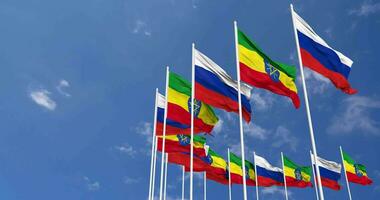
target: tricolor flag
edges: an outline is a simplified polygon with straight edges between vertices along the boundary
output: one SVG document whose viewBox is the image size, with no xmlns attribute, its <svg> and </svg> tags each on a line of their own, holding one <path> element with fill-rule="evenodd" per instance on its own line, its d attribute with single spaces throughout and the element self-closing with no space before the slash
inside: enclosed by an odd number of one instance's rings
<svg viewBox="0 0 380 200">
<path fill-rule="evenodd" d="M 302 64 L 307 67 L 327 78 L 338 88 L 344 92 L 348 94 L 355 94 L 357 91 L 351 87 L 348 81 L 348 77 L 350 72 L 353 61 L 338 51 L 329 46 L 312 28 L 309 24 L 300 17 L 297 13 L 293 11 L 293 22 L 296 29 L 299 43 L 300 52 L 302 60 Z"/>
<path fill-rule="evenodd" d="M 223 184 L 228 184 L 227 163 L 224 159 L 210 148 L 208 148 L 208 154 L 207 156 L 209 160 L 208 159 L 209 166 L 206 172 L 206 178 L 217 182 Z"/>
<path fill-rule="evenodd" d="M 236 184 L 243 184 L 243 176 L 242 163 L 242 159 L 236 155 L 230 152 L 230 165 L 231 183 Z M 249 185 L 254 186 L 256 185 L 255 180 L 255 176 L 254 165 L 250 162 L 246 160 L 245 162 L 246 170 L 246 175 L 245 173 L 246 179 L 246 184 Z"/>
<path fill-rule="evenodd" d="M 241 80 L 253 86 L 260 88 L 266 89 L 274 93 L 285 96 L 289 97 L 292 101 L 295 107 L 299 109 L 300 103 L 295 82 L 296 76 L 296 67 L 290 66 L 280 63 L 274 61 L 270 58 L 251 40 L 241 31 L 237 29 L 238 33 L 238 52 L 240 71 Z"/>
<path fill-rule="evenodd" d="M 186 171 L 190 171 L 190 153 L 188 152 L 178 152 L 176 153 L 169 153 L 168 156 L 168 162 L 184 166 Z M 209 165 L 207 162 L 207 157 L 206 157 L 199 155 L 198 156 L 196 152 L 194 152 L 193 163 L 193 171 L 196 172 L 202 172 L 207 170 L 209 166 Z M 202 153 L 203 156 L 206 153 Z"/>
<path fill-rule="evenodd" d="M 258 186 L 261 186 L 268 187 L 276 185 L 277 186 L 284 186 L 284 182 L 283 173 L 282 169 L 272 166 L 265 158 L 255 155 L 254 159 L 257 171 L 257 181 Z"/>
<path fill-rule="evenodd" d="M 178 75 L 174 73 L 170 72 L 169 77 L 168 100 L 168 108 L 167 119 L 189 126 L 191 125 L 191 112 L 190 114 L 191 106 L 191 84 L 187 81 Z M 210 133 L 218 121 L 218 119 L 213 110 L 210 106 L 200 101 L 195 99 L 194 102 L 194 132 L 197 133 L 203 132 Z M 189 134 L 191 129 L 186 129 L 186 131 L 182 131 L 173 133 L 167 131 L 167 134 Z"/>
<path fill-rule="evenodd" d="M 348 154 L 342 151 L 344 163 L 343 162 L 344 166 L 348 181 L 351 182 L 363 185 L 368 185 L 372 184 L 372 180 L 368 177 L 367 173 L 366 168 L 364 165 L 356 163 Z"/>
<path fill-rule="evenodd" d="M 188 135 L 179 134 L 177 135 L 169 135 L 165 136 L 165 152 L 168 153 L 172 153 L 185 152 L 190 153 L 191 147 L 191 137 Z M 193 140 L 194 142 L 193 149 L 194 147 L 194 154 L 195 154 L 201 157 L 205 157 L 206 156 L 205 147 L 206 138 L 201 136 L 195 135 Z M 158 151 L 162 151 L 163 136 L 158 136 L 158 147 L 157 145 Z"/>
<path fill-rule="evenodd" d="M 214 107 L 226 110 L 226 111 L 231 112 L 239 113 L 238 96 L 238 87 L 237 82 L 229 75 L 219 66 L 209 58 L 203 54 L 199 51 L 195 49 L 194 55 L 195 63 L 195 95 L 196 99 L 204 102 Z M 241 89 L 242 111 L 244 119 L 249 122 L 251 118 L 251 108 L 249 100 L 251 94 L 250 92 L 251 88 L 247 85 L 241 83 Z"/>
<path fill-rule="evenodd" d="M 300 166 L 295 163 L 285 156 L 283 156 L 284 166 L 284 173 L 286 180 L 287 187 L 298 187 L 302 188 L 306 187 L 310 187 L 312 186 L 311 179 L 311 175 L 312 171 L 310 166 Z"/>
<path fill-rule="evenodd" d="M 327 187 L 334 190 L 340 190 L 341 187 L 338 182 L 341 176 L 341 164 L 331 161 L 329 161 L 319 157 L 317 157 L 317 160 L 319 168 L 321 178 L 322 186 Z M 313 165 L 315 165 L 314 158 L 313 154 L 311 154 L 311 158 Z"/>
</svg>

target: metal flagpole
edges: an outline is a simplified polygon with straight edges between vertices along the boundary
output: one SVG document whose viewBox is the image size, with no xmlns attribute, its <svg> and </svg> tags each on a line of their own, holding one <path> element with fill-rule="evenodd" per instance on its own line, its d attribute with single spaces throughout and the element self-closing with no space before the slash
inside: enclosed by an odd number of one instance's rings
<svg viewBox="0 0 380 200">
<path fill-rule="evenodd" d="M 207 177 L 206 173 L 207 173 L 205 170 L 204 175 L 204 200 L 208 199 L 207 198 L 207 184 L 206 186 L 207 182 Z"/>
<path fill-rule="evenodd" d="M 293 6 L 294 5 L 290 4 L 293 26 L 294 34 L 296 42 L 297 52 L 298 54 L 299 66 L 301 73 L 301 77 L 303 85 L 303 89 L 305 102 L 307 115 L 311 141 L 314 159 L 315 161 L 317 177 L 318 185 L 321 186 L 321 187 L 318 187 L 321 200 L 324 200 L 323 189 L 322 191 L 321 180 L 320 173 L 317 160 L 317 151 L 314 137 L 314 133 L 313 128 L 311 115 L 309 105 L 307 90 L 304 75 L 303 66 L 300 51 L 299 43 L 298 39 L 295 25 L 294 20 L 294 15 Z"/>
<path fill-rule="evenodd" d="M 255 175 L 256 189 L 256 199 L 259 200 L 259 195 L 258 188 L 259 186 L 257 173 L 256 160 L 256 155 L 254 151 L 254 163 Z"/>
<path fill-rule="evenodd" d="M 155 95 L 155 100 L 154 117 L 154 123 L 152 135 L 152 140 L 151 157 L 150 173 L 149 186 L 149 195 L 148 199 L 151 199 L 152 193 L 152 188 L 153 170 L 154 155 L 155 141 L 156 127 L 157 111 L 157 104 L 158 88 L 156 88 Z"/>
<path fill-rule="evenodd" d="M 151 200 L 155 199 L 154 198 L 155 188 L 155 183 L 156 171 L 156 167 L 157 151 L 157 146 L 158 142 L 157 137 L 156 135 L 154 141 L 155 145 L 154 156 L 153 171 L 152 186 Z"/>
<path fill-rule="evenodd" d="M 229 179 L 228 177 L 229 181 L 229 200 L 232 200 L 232 196 L 231 183 L 231 172 L 230 157 L 230 151 L 228 147 L 228 175 Z"/>
<path fill-rule="evenodd" d="M 281 152 L 282 165 L 283 171 L 284 186 L 285 190 L 285 194 L 286 200 L 288 200 L 287 186 L 285 172 L 284 165 L 284 161 L 283 152 Z"/>
<path fill-rule="evenodd" d="M 247 200 L 247 195 L 246 178 L 245 173 L 246 175 L 245 160 L 244 144 L 243 127 L 243 119 L 242 112 L 241 93 L 240 73 L 239 64 L 239 59 L 238 42 L 237 27 L 237 23 L 238 22 L 234 21 L 234 25 L 235 45 L 236 65 L 237 73 L 238 93 L 239 113 L 240 136 L 241 148 L 242 163 L 243 181 L 243 190 L 244 200 Z"/>
<path fill-rule="evenodd" d="M 167 174 L 168 160 L 168 153 L 165 153 L 165 171 L 164 186 L 164 200 L 166 200 L 166 193 L 167 189 L 166 191 L 167 185 Z"/>
<path fill-rule="evenodd" d="M 340 152 L 342 160 L 343 167 L 346 181 L 347 188 L 349 197 L 350 200 L 352 200 L 352 198 L 349 184 L 347 175 L 345 166 L 344 161 L 343 153 L 342 148 L 340 145 Z"/>
<path fill-rule="evenodd" d="M 163 190 L 164 169 L 165 159 L 164 161 L 165 153 L 165 145 L 166 127 L 167 110 L 168 100 L 168 93 L 169 75 L 169 66 L 167 66 L 166 71 L 166 77 L 165 96 L 165 106 L 164 115 L 163 134 L 162 146 L 161 161 L 161 168 L 160 187 L 160 191 L 159 200 L 162 200 L 163 198 L 162 194 Z"/>
<path fill-rule="evenodd" d="M 317 179 L 315 173 L 315 168 L 313 162 L 314 161 L 311 161 L 312 165 L 312 169 L 314 182 L 314 186 L 316 194 L 317 200 L 319 200 L 318 189 Z M 312 158 L 312 154 L 310 150 L 309 154 L 310 152 L 310 158 Z"/>
<path fill-rule="evenodd" d="M 182 166 L 182 200 L 184 200 L 184 191 L 185 177 L 185 166 Z"/>
<path fill-rule="evenodd" d="M 194 105 L 195 89 L 194 84 L 195 86 L 195 80 L 194 59 L 194 55 L 195 45 L 196 44 L 192 43 L 192 70 L 191 68 L 192 74 L 191 72 L 192 80 L 191 97 L 191 104 L 190 108 L 191 116 L 191 135 L 190 157 L 190 196 L 190 200 L 193 200 L 193 158 L 194 154 L 193 149 L 194 128 Z"/>
</svg>

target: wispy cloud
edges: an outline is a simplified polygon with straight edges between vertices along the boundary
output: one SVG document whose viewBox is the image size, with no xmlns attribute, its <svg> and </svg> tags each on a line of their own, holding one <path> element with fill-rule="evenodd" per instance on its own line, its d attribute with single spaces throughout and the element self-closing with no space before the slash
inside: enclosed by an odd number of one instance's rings
<svg viewBox="0 0 380 200">
<path fill-rule="evenodd" d="M 341 108 L 341 112 L 333 117 L 330 125 L 327 130 L 329 133 L 338 134 L 347 134 L 351 133 L 355 130 L 359 130 L 363 131 L 367 134 L 380 135 L 380 123 L 376 120 L 371 117 L 371 111 L 380 109 L 380 101 L 367 97 L 363 96 L 359 96 L 351 96 L 343 100 L 343 105 Z"/>
<path fill-rule="evenodd" d="M 223 129 L 224 120 L 220 118 L 219 117 L 219 121 L 218 122 L 215 126 L 213 130 L 213 131 L 215 134 L 219 134 Z"/>
<path fill-rule="evenodd" d="M 290 130 L 283 126 L 278 126 L 273 136 L 274 140 L 274 141 L 272 144 L 273 147 L 289 146 L 291 150 L 296 151 L 298 145 L 299 139 L 292 134 L 291 134 Z"/>
<path fill-rule="evenodd" d="M 68 93 L 64 91 L 64 89 L 70 87 L 70 85 L 68 81 L 63 79 L 62 79 L 56 87 L 57 91 L 62 95 L 66 97 L 70 97 L 72 96 Z"/>
<path fill-rule="evenodd" d="M 323 94 L 331 85 L 330 80 L 329 80 L 323 76 L 315 72 L 314 72 L 307 68 L 304 68 L 304 74 L 306 81 L 307 79 L 307 84 L 306 84 L 309 91 L 310 91 L 314 94 Z M 298 80 L 298 81 L 301 86 L 302 82 L 301 78 L 298 79 Z"/>
<path fill-rule="evenodd" d="M 141 178 L 136 178 L 128 177 L 124 177 L 123 182 L 126 184 L 133 184 L 137 183 L 141 181 Z"/>
<path fill-rule="evenodd" d="M 250 123 L 248 124 L 244 124 L 244 132 L 249 136 L 258 139 L 263 140 L 267 139 L 267 138 L 270 133 L 267 129 L 265 129 L 262 127 L 254 123 Z"/>
<path fill-rule="evenodd" d="M 38 90 L 34 90 L 30 91 L 29 95 L 34 102 L 40 106 L 41 106 L 51 111 L 53 111 L 55 110 L 57 105 L 55 101 L 51 99 L 49 91 L 44 89 L 36 89 Z"/>
<path fill-rule="evenodd" d="M 264 195 L 271 195 L 278 194 L 285 195 L 285 192 L 283 187 L 266 187 L 261 190 L 261 193 Z M 288 197 L 291 197 L 292 196 L 292 192 L 288 190 Z"/>
<path fill-rule="evenodd" d="M 140 122 L 136 128 L 135 129 L 136 132 L 146 138 L 148 142 L 148 144 L 151 144 L 152 142 L 153 127 L 152 123 L 148 122 Z"/>
<path fill-rule="evenodd" d="M 151 31 L 149 30 L 146 22 L 140 19 L 139 19 L 135 21 L 134 26 L 132 30 L 132 33 L 137 34 L 142 34 L 149 37 L 150 36 L 152 35 Z"/>
<path fill-rule="evenodd" d="M 365 1 L 361 3 L 361 4 L 358 8 L 349 10 L 349 14 L 351 15 L 362 16 L 368 16 L 375 13 L 380 12 L 380 2 L 377 2 L 375 3 L 371 1 Z"/>
<path fill-rule="evenodd" d="M 96 191 L 100 189 L 100 183 L 97 181 L 92 181 L 89 177 L 85 176 L 84 175 L 83 179 L 86 185 L 86 188 L 90 191 Z"/>
<path fill-rule="evenodd" d="M 116 150 L 119 151 L 119 152 L 127 155 L 131 157 L 134 157 L 137 153 L 137 152 L 131 145 L 127 144 L 122 144 L 124 145 L 114 146 L 115 151 Z"/>
<path fill-rule="evenodd" d="M 253 102 L 253 110 L 265 111 L 272 107 L 274 100 L 273 95 L 265 91 L 255 90 L 254 90 L 251 96 L 251 102 Z"/>
</svg>

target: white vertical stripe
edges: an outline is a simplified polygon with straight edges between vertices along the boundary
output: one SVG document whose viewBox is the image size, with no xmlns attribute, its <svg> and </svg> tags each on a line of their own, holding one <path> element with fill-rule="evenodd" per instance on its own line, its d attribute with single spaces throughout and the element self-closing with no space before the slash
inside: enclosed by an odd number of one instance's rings
<svg viewBox="0 0 380 200">
<path fill-rule="evenodd" d="M 166 104 L 165 103 L 165 96 L 159 93 L 157 93 L 157 107 L 162 108 L 164 109 Z"/>
</svg>

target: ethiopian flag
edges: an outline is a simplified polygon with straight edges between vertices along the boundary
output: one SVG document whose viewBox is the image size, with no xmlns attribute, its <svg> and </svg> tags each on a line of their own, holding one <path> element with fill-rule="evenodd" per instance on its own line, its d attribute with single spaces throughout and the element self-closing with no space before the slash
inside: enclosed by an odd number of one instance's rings
<svg viewBox="0 0 380 200">
<path fill-rule="evenodd" d="M 251 85 L 259 88 L 263 88 L 271 91 L 277 94 L 289 97 L 292 101 L 295 107 L 299 109 L 300 103 L 295 82 L 296 76 L 296 67 L 286 65 L 281 63 L 275 62 L 265 54 L 261 50 L 256 44 L 245 35 L 242 31 L 238 30 L 238 51 L 240 70 L 241 80 Z"/>
<path fill-rule="evenodd" d="M 170 72 L 169 77 L 168 100 L 168 108 L 167 119 L 175 121 L 179 123 L 187 125 L 191 125 L 191 112 L 190 114 L 191 106 L 191 84 L 187 81 L 178 75 L 174 73 Z M 194 99 L 194 132 L 196 133 L 203 132 L 210 133 L 218 121 L 218 119 L 213 110 L 210 106 L 198 100 Z M 188 131 L 177 133 L 167 133 L 170 134 L 189 134 L 189 128 Z"/>
<path fill-rule="evenodd" d="M 368 185 L 372 184 L 372 180 L 368 177 L 365 166 L 361 164 L 357 164 L 349 155 L 342 151 L 343 154 L 344 166 L 346 173 L 348 181 L 351 182 L 363 185 Z"/>
<path fill-rule="evenodd" d="M 165 136 L 165 152 L 167 153 L 186 152 L 190 153 L 191 147 L 191 137 L 188 135 L 179 134 L 177 135 L 169 135 Z M 193 146 L 194 150 L 194 154 L 199 155 L 197 156 L 205 157 L 206 155 L 205 150 L 205 146 L 206 138 L 202 136 L 195 135 L 194 138 L 194 144 Z M 157 145 L 158 151 L 162 151 L 163 136 L 158 136 L 158 147 Z"/>
<path fill-rule="evenodd" d="M 284 172 L 286 179 L 286 183 L 288 187 L 298 187 L 303 188 L 308 186 L 312 187 L 311 178 L 311 167 L 309 166 L 305 166 L 303 167 L 296 164 L 288 158 L 285 156 L 283 156 L 284 164 Z"/>
<path fill-rule="evenodd" d="M 239 184 L 243 184 L 243 177 L 242 162 L 241 158 L 230 152 L 230 165 L 231 183 Z M 255 186 L 255 176 L 254 165 L 250 162 L 246 160 L 245 162 L 246 170 L 246 181 L 247 185 Z"/>
<path fill-rule="evenodd" d="M 206 172 L 206 178 L 222 184 L 228 184 L 227 164 L 227 163 L 224 158 L 223 158 L 218 154 L 210 148 L 208 148 L 207 158 L 208 160 L 209 166 Z"/>
</svg>

